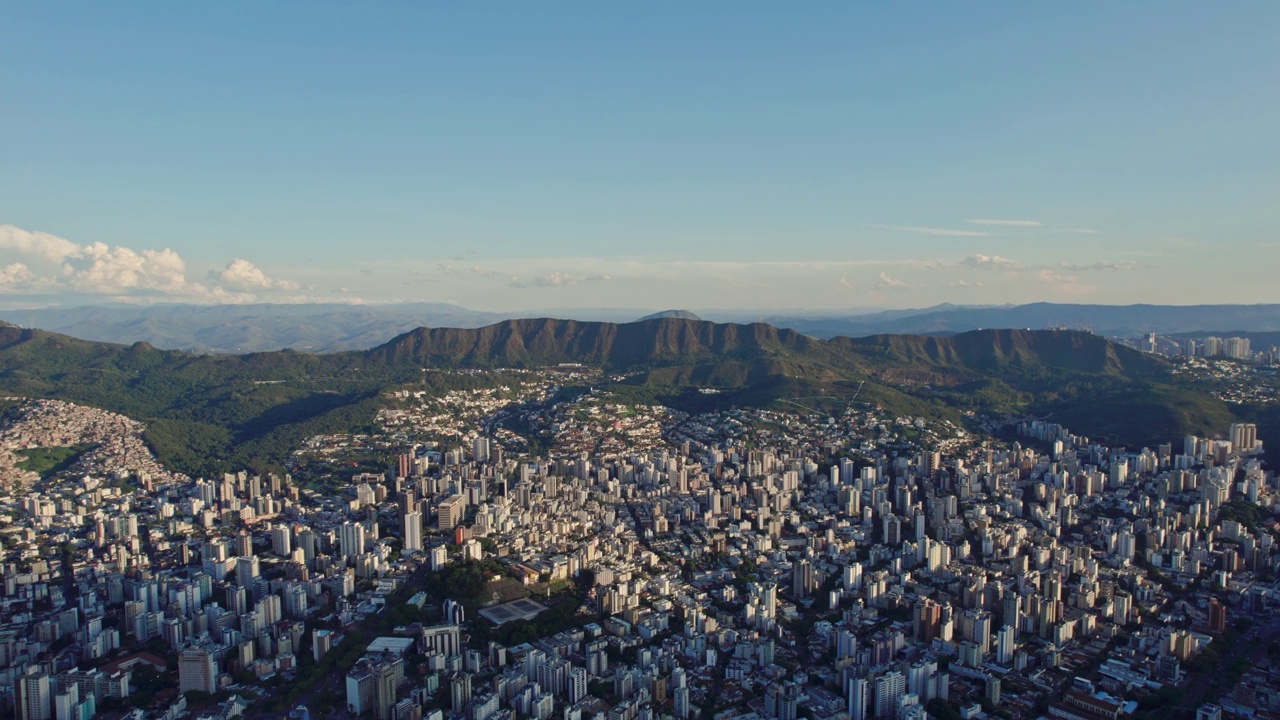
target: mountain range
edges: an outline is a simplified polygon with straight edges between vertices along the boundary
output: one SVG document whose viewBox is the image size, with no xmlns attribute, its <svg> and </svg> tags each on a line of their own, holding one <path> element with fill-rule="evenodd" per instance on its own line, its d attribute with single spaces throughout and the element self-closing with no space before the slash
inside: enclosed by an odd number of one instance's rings
<svg viewBox="0 0 1280 720">
<path fill-rule="evenodd" d="M 37 327 L 94 341 L 121 343 L 144 341 L 161 348 L 210 353 L 257 352 L 289 348 L 313 353 L 369 349 L 419 327 L 478 328 L 504 320 L 539 316 L 536 312 L 484 312 L 444 303 L 362 304 L 295 304 L 110 306 L 0 311 L 0 318 L 22 326 Z M 551 314 L 586 321 L 620 322 L 666 318 L 742 322 L 760 321 L 820 338 L 885 334 L 955 334 L 983 328 L 1078 328 L 1111 337 L 1131 337 L 1153 332 L 1161 334 L 1256 334 L 1280 332 L 1280 305 L 1124 306 L 1037 303 L 1028 305 L 991 307 L 942 305 L 927 308 L 868 312 L 759 312 L 709 310 L 695 314 L 686 310 L 668 310 L 657 313 L 641 309 L 564 310 Z"/>
<path fill-rule="evenodd" d="M 1280 331 L 1280 305 L 1206 305 L 1180 306 L 1139 304 L 1123 306 L 1044 303 L 1034 303 L 1025 305 L 986 307 L 943 305 L 917 310 L 895 310 L 849 316 L 768 316 L 763 320 L 821 337 L 844 335 L 856 336 L 882 333 L 903 334 L 948 334 L 983 328 L 1018 328 L 1031 329 L 1064 328 L 1083 329 L 1109 337 L 1134 337 L 1154 332 L 1162 335 L 1243 332 L 1255 333 Z"/>
<path fill-rule="evenodd" d="M 1026 413 L 1056 419 L 1077 432 L 1133 447 L 1173 441 L 1188 433 L 1222 435 L 1233 420 L 1258 414 L 1252 408 L 1232 408 L 1206 394 L 1179 386 L 1168 363 L 1086 332 L 1055 330 L 980 330 L 950 336 L 894 335 L 823 339 L 763 323 L 727 324 L 672 317 L 620 324 L 552 319 L 506 320 L 479 328 L 417 328 L 367 350 L 330 353 L 274 352 L 214 355 L 159 349 L 141 341 L 128 345 L 93 342 L 39 330 L 0 325 L 0 394 L 66 399 L 116 411 L 147 423 L 146 439 L 165 463 L 195 475 L 279 464 L 311 434 L 367 429 L 390 389 L 413 386 L 431 392 L 503 382 L 501 368 L 533 368 L 572 362 L 606 371 L 592 384 L 628 402 L 662 403 L 688 412 L 735 406 L 801 407 L 820 412 L 838 412 L 856 402 L 877 405 L 897 415 L 924 415 L 966 422 L 980 415 Z M 424 369 L 488 368 L 495 375 L 428 372 Z M 1265 425 L 1259 433 L 1272 447 L 1280 447 Z"/>
</svg>

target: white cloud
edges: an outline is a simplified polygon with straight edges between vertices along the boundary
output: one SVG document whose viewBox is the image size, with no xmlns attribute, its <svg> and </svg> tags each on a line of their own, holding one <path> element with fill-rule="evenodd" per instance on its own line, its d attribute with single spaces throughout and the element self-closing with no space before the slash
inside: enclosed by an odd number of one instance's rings
<svg viewBox="0 0 1280 720">
<path fill-rule="evenodd" d="M 1053 284 L 1073 284 L 1079 282 L 1078 277 L 1061 273 L 1051 270 L 1045 269 L 1037 272 L 1036 276 L 1040 281 Z"/>
<path fill-rule="evenodd" d="M 1061 263 L 1060 267 L 1064 270 L 1075 272 L 1088 271 L 1125 271 L 1132 270 L 1138 267 L 1135 263 L 1127 262 L 1097 261 L 1097 262 L 1081 264 L 1079 263 Z"/>
<path fill-rule="evenodd" d="M 241 304 L 255 302 L 259 296 L 249 292 L 236 292 L 217 285 L 209 286 L 199 283 L 188 283 L 179 296 L 193 302 L 227 304 Z"/>
<path fill-rule="evenodd" d="M 48 233 L 29 231 L 7 224 L 0 226 L 0 250 L 9 250 L 36 257 L 55 263 L 59 263 L 70 257 L 81 257 L 81 247 L 70 241 Z"/>
<path fill-rule="evenodd" d="M 576 275 L 557 271 L 525 280 L 513 279 L 510 285 L 516 288 L 532 288 L 565 287 L 573 286 L 586 282 L 598 282 L 612 280 L 608 274 L 586 275 Z"/>
<path fill-rule="evenodd" d="M 75 288 L 97 293 L 117 293 L 127 290 L 145 290 L 172 293 L 181 292 L 186 286 L 185 263 L 179 255 L 170 249 L 136 251 L 119 245 L 113 248 L 98 242 L 82 247 L 79 256 L 84 262 L 67 261 L 63 267 L 63 274 Z"/>
<path fill-rule="evenodd" d="M 485 269 L 477 265 L 472 267 L 470 270 L 473 274 L 481 277 L 501 279 L 514 285 L 518 280 L 517 276 L 501 271 Z"/>
<path fill-rule="evenodd" d="M 257 297 L 252 291 L 290 291 L 299 289 L 298 283 L 270 278 L 246 259 L 234 259 L 222 271 L 209 273 L 214 283 L 207 285 L 188 280 L 185 260 L 171 248 L 138 250 L 123 246 L 112 246 L 99 242 L 83 245 L 48 233 L 26 230 L 10 225 L 0 225 L 0 249 L 26 256 L 32 265 L 19 261 L 0 269 L 0 285 L 12 291 L 38 291 L 42 293 L 88 293 L 126 302 L 143 301 L 157 297 L 203 303 L 239 303 L 255 301 Z"/>
<path fill-rule="evenodd" d="M 940 268 L 944 265 L 936 260 L 918 258 L 894 260 L 771 260 L 757 261 L 723 260 L 607 260 L 600 258 L 568 258 L 553 261 L 559 263 L 577 263 L 585 266 L 598 267 L 601 263 L 609 262 L 611 269 L 617 268 L 641 275 L 662 277 L 681 274 L 692 274 L 698 276 L 709 274 L 724 274 L 761 273 L 820 272 L 834 270 L 855 270 L 863 268 L 905 267 L 918 268 Z"/>
<path fill-rule="evenodd" d="M 839 286 L 847 290 L 852 291 L 856 289 L 852 282 L 845 276 L 841 276 L 838 282 Z"/>
<path fill-rule="evenodd" d="M 1040 227 L 1043 225 L 1040 221 L 1030 220 L 1004 219 L 969 219 L 969 223 L 978 225 L 995 226 L 1020 227 Z"/>
<path fill-rule="evenodd" d="M 922 234 L 940 236 L 971 237 L 986 237 L 990 233 L 980 231 L 944 228 L 913 226 L 875 225 L 875 227 L 886 229 L 918 233 Z"/>
<path fill-rule="evenodd" d="M 881 283 L 881 288 L 887 288 L 904 289 L 912 286 L 901 280 L 891 277 L 887 272 L 881 271 L 878 276 Z"/>
<path fill-rule="evenodd" d="M 30 283 L 35 279 L 35 276 L 25 264 L 18 262 L 14 262 L 0 269 L 0 287 L 5 287 L 23 285 Z"/>
<path fill-rule="evenodd" d="M 1094 286 L 1081 283 L 1079 277 L 1047 269 L 1037 271 L 1036 277 L 1039 282 L 1058 295 L 1063 296 L 1076 296 L 1088 294 L 1095 290 Z"/>
<path fill-rule="evenodd" d="M 1056 264 L 1027 265 L 1015 260 L 995 255 L 976 254 L 961 260 L 958 264 L 972 269 L 989 270 L 1001 270 L 1013 273 L 1031 270 L 1081 272 L 1104 271 L 1126 271 L 1138 268 L 1137 264 L 1131 262 L 1097 261 L 1090 263 L 1075 263 L 1063 261 Z"/>
<path fill-rule="evenodd" d="M 1020 262 L 1000 256 L 992 255 L 975 254 L 964 259 L 959 263 L 968 267 L 980 269 L 990 269 L 1015 271 L 1024 269 L 1025 266 Z"/>
<path fill-rule="evenodd" d="M 286 280 L 270 278 L 259 268 L 249 261 L 242 258 L 235 258 L 217 275 L 220 281 L 231 288 L 246 291 L 269 290 L 279 290 L 290 291 L 299 289 L 298 283 Z"/>
</svg>

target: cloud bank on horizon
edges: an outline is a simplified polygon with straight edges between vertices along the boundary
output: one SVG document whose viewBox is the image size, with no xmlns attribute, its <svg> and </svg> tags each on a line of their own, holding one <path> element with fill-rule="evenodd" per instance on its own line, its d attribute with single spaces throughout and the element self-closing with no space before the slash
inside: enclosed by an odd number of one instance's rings
<svg viewBox="0 0 1280 720">
<path fill-rule="evenodd" d="M 115 301 L 135 301 L 158 300 L 200 303 L 245 303 L 258 299 L 257 292 L 299 290 L 298 283 L 270 278 L 251 262 L 242 258 L 234 258 L 219 272 L 209 272 L 212 282 L 202 283 L 189 279 L 185 260 L 171 248 L 139 250 L 97 242 L 82 245 L 46 232 L 27 230 L 6 224 L 0 226 L 0 252 L 16 254 L 20 259 L 0 269 L 0 293 L 10 296 L 41 298 L 54 305 L 62 297 L 95 297 Z"/>
<path fill-rule="evenodd" d="M 776 260 L 690 259 L 651 257 L 606 258 L 592 257 L 477 258 L 473 250 L 446 258 L 371 259 L 357 267 L 294 266 L 288 278 L 270 274 L 247 258 L 236 257 L 201 272 L 192 272 L 183 256 L 172 248 L 138 248 L 94 242 L 84 244 L 43 231 L 0 225 L 0 253 L 18 258 L 0 267 L 0 305 L 31 307 L 101 302 L 230 304 L 259 303 L 445 301 L 483 308 L 588 307 L 665 305 L 800 308 L 903 307 L 960 298 L 961 302 L 986 303 L 992 294 L 1007 300 L 1024 291 L 1019 301 L 1088 299 L 1103 284 L 1081 276 L 1137 272 L 1155 267 L 1126 260 L 1029 262 L 979 253 L 949 257 L 907 257 L 892 259 Z M 980 220 L 996 231 L 1044 227 L 1038 220 Z M 887 232 L 933 230 L 903 226 L 884 226 Z"/>
</svg>

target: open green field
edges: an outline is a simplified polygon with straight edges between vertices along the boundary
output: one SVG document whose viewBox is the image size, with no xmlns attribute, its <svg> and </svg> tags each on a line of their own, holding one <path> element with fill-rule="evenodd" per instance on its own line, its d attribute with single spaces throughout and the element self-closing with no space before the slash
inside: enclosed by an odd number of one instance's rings
<svg viewBox="0 0 1280 720">
<path fill-rule="evenodd" d="M 67 469 L 81 456 L 92 448 L 92 443 L 72 446 L 32 448 L 21 452 L 26 457 L 16 464 L 21 469 L 37 473 L 43 478 L 47 477 Z"/>
</svg>

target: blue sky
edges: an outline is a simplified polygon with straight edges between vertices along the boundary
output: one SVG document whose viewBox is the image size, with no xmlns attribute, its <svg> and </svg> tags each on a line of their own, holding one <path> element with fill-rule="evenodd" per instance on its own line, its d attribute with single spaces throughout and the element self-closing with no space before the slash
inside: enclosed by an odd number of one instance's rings
<svg viewBox="0 0 1280 720">
<path fill-rule="evenodd" d="M 1036 301 L 1201 303 L 1280 301 L 1270 270 L 1280 262 L 1280 5 L 1273 3 L 812 3 L 500 4 L 213 3 L 7 3 L 0 38 L 0 306 L 129 301 L 435 300 L 497 310 L 546 307 L 852 308 Z"/>
</svg>

